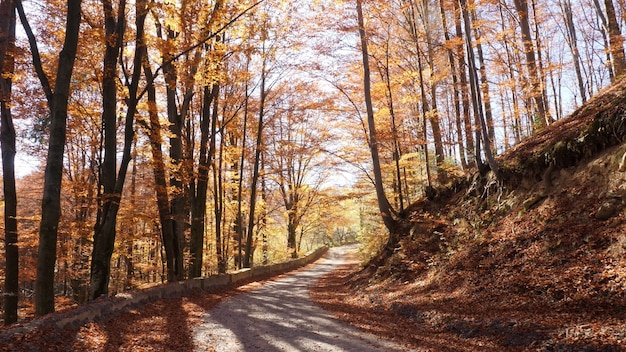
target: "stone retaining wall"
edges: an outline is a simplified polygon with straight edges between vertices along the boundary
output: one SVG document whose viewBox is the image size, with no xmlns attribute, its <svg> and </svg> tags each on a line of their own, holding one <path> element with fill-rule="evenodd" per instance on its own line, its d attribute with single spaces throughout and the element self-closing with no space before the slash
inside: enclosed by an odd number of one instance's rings
<svg viewBox="0 0 626 352">
<path fill-rule="evenodd" d="M 147 303 L 161 299 L 182 296 L 187 292 L 195 289 L 214 290 L 230 286 L 234 287 L 291 271 L 311 263 L 322 257 L 327 251 L 329 247 L 321 247 L 303 257 L 286 262 L 238 270 L 232 273 L 222 274 L 161 285 L 138 291 L 121 293 L 115 296 L 87 303 L 74 309 L 53 313 L 24 324 L 16 326 L 0 332 L 0 344 L 18 334 L 23 334 L 44 327 L 56 326 L 57 328 L 74 327 L 81 326 L 89 322 L 100 321 L 113 317 L 131 308 L 138 308 Z"/>
</svg>

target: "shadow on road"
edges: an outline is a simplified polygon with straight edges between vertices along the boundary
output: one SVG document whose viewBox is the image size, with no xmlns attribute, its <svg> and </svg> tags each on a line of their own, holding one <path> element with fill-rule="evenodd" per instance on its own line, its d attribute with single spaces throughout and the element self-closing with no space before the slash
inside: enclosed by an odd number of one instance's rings
<svg viewBox="0 0 626 352">
<path fill-rule="evenodd" d="M 319 278 L 344 263 L 343 253 L 350 248 L 335 249 L 330 250 L 327 256 L 316 264 L 287 277 L 266 284 L 260 288 L 251 292 L 233 297 L 207 312 L 202 324 L 195 328 L 194 344 L 198 350 L 235 351 L 383 351 L 403 350 L 397 346 L 361 331 L 355 328 L 339 322 L 311 301 L 308 294 L 308 287 Z"/>
</svg>

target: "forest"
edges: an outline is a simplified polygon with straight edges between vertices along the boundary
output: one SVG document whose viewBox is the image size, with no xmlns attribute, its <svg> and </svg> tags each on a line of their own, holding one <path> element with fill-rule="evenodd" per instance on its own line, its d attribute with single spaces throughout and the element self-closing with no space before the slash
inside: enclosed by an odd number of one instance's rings
<svg viewBox="0 0 626 352">
<path fill-rule="evenodd" d="M 126 291 L 293 258 L 325 244 L 361 241 L 369 252 L 393 251 L 403 233 L 402 218 L 419 199 L 432 199 L 438 189 L 471 172 L 490 173 L 500 182 L 508 175 L 498 156 L 559 121 L 624 74 L 626 62 L 621 31 L 626 23 L 626 2 L 614 0 L 485 0 L 225 1 L 93 0 L 41 1 L 0 0 L 0 139 L 2 155 L 3 262 L 1 266 L 4 324 Z"/>
</svg>

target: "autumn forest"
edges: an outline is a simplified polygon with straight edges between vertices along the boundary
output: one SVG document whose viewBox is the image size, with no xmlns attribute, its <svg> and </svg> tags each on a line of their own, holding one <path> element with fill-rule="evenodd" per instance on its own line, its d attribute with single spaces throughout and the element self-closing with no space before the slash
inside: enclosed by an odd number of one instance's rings
<svg viewBox="0 0 626 352">
<path fill-rule="evenodd" d="M 126 291 L 298 257 L 325 244 L 360 241 L 372 252 L 391 248 L 398 241 L 400 217 L 411 204 L 468 170 L 499 172 L 498 155 L 564 117 L 626 71 L 622 32 L 626 22 L 626 2 L 619 0 L 355 0 L 349 1 L 217 0 L 203 1 L 117 0 L 0 0 L 0 139 L 2 154 L 3 211 L 0 273 L 5 324 Z"/>
</svg>

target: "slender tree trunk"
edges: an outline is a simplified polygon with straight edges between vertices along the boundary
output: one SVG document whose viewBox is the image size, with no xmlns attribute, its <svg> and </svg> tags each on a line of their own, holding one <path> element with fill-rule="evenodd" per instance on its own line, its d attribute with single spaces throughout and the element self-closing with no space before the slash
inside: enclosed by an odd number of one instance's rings
<svg viewBox="0 0 626 352">
<path fill-rule="evenodd" d="M 267 231 L 265 231 L 267 224 L 267 210 L 268 209 L 264 208 L 260 215 L 257 228 L 261 234 L 262 242 L 262 261 L 263 265 L 267 265 L 269 261 L 268 244 L 268 238 Z M 266 174 L 264 171 L 261 175 L 261 198 L 263 202 L 267 204 L 267 181 Z M 263 153 L 261 156 L 261 169 L 265 171 L 265 159 Z"/>
<path fill-rule="evenodd" d="M 611 82 L 614 82 L 615 76 L 613 61 L 612 57 L 611 50 L 610 40 L 608 36 L 609 30 L 609 26 L 607 18 L 600 4 L 599 0 L 593 0 L 594 5 L 596 9 L 596 12 L 605 30 L 601 32 L 603 39 L 606 56 L 607 67 L 609 71 L 609 75 Z M 593 91 L 591 87 L 590 91 Z M 589 86 L 593 87 L 593 85 Z"/>
<path fill-rule="evenodd" d="M 475 153 L 475 144 L 470 110 L 469 87 L 466 71 L 467 65 L 465 59 L 465 51 L 462 44 L 457 46 L 457 57 L 459 61 L 458 70 L 462 109 L 463 120 L 465 140 L 465 148 L 467 155 L 467 164 L 470 165 L 476 162 L 478 157 Z M 464 43 L 461 16 L 461 10 L 458 1 L 453 1 L 455 16 L 455 37 L 460 43 Z"/>
<path fill-rule="evenodd" d="M 228 237 L 223 233 L 224 226 L 223 225 L 225 216 L 224 207 L 224 198 L 223 175 L 223 162 L 224 138 L 220 138 L 219 154 L 217 153 L 216 142 L 216 138 L 212 138 L 212 149 L 214 150 L 215 156 L 212 164 L 213 172 L 213 207 L 215 223 L 214 222 L 215 229 L 216 243 L 218 250 L 218 271 L 221 273 L 226 272 L 228 260 Z"/>
<path fill-rule="evenodd" d="M 422 0 L 421 8 L 423 12 L 421 15 L 424 27 L 424 32 L 426 39 L 426 59 L 430 74 L 429 78 L 431 99 L 430 100 L 430 111 L 427 115 L 430 123 L 433 136 L 437 166 L 441 165 L 445 158 L 445 154 L 443 144 L 443 138 L 439 118 L 440 115 L 438 110 L 437 95 L 437 84 L 436 79 L 433 79 L 433 74 L 435 67 L 434 43 L 432 39 L 431 14 L 429 0 Z M 417 29 L 417 22 L 415 19 L 415 14 L 418 10 L 418 6 L 413 1 L 413 7 L 412 11 L 413 17 L 413 38 L 418 48 L 417 53 L 419 57 L 419 51 L 418 43 L 419 37 Z M 438 170 L 444 180 L 446 176 L 441 174 L 442 170 Z M 420 65 L 420 71 L 422 66 Z"/>
<path fill-rule="evenodd" d="M 546 116 L 546 123 L 550 124 L 554 121 L 552 116 L 551 116 L 549 99 L 547 93 L 547 85 L 548 76 L 546 73 L 546 69 L 543 61 L 544 53 L 544 49 L 542 43 L 542 33 L 540 29 L 540 20 L 537 13 L 536 0 L 531 0 L 531 7 L 533 14 L 534 22 L 535 46 L 537 54 L 537 65 L 539 77 L 540 90 L 542 95 L 542 99 L 544 103 L 544 108 Z M 547 56 L 549 57 L 549 52 Z"/>
<path fill-rule="evenodd" d="M 166 276 L 168 282 L 172 282 L 176 281 L 175 263 L 176 259 L 175 250 L 175 240 L 170 210 L 166 167 L 161 143 L 162 139 L 162 129 L 158 115 L 156 90 L 154 84 L 154 76 L 148 62 L 148 57 L 144 55 L 143 65 L 146 79 L 149 83 L 147 87 L 148 103 L 148 109 L 150 124 L 147 128 L 150 140 L 157 206 L 159 215 L 160 228 L 165 256 L 166 268 L 167 272 Z"/>
<path fill-rule="evenodd" d="M 174 241 L 173 244 L 173 281 L 179 281 L 183 279 L 184 275 L 183 255 L 184 243 L 184 234 L 186 218 L 186 213 L 184 183 L 183 136 L 182 131 L 185 118 L 182 112 L 178 111 L 177 91 L 178 79 L 178 74 L 177 69 L 174 63 L 175 58 L 172 53 L 167 48 L 162 51 L 162 62 L 163 74 L 166 84 L 166 95 L 167 115 L 169 123 L 169 130 L 170 140 L 169 154 L 172 165 L 169 175 L 170 202 L 171 224 L 173 228 Z M 164 40 L 171 46 L 177 35 L 173 29 L 166 25 L 166 35 Z M 163 36 L 161 24 L 157 24 L 157 36 L 162 39 Z"/>
<path fill-rule="evenodd" d="M 534 122 L 535 129 L 540 129 L 546 126 L 551 122 L 547 110 L 547 105 L 545 101 L 539 72 L 531 35 L 527 0 L 514 0 L 515 6 L 518 14 L 522 38 L 522 42 L 526 58 L 526 63 L 531 87 L 530 94 L 535 104 L 537 118 Z"/>
<path fill-rule="evenodd" d="M 511 49 L 509 44 L 510 38 L 505 33 L 504 41 L 504 48 L 506 53 L 509 78 L 511 85 L 510 91 L 511 93 L 511 98 L 513 106 L 513 131 L 514 139 L 516 144 L 521 141 L 522 131 L 519 102 L 519 99 L 517 93 L 518 90 L 517 85 L 517 79 L 515 75 L 517 62 L 515 54 L 511 52 Z M 504 12 L 502 3 L 499 6 L 499 13 L 500 15 L 502 32 L 506 33 L 506 29 Z"/>
<path fill-rule="evenodd" d="M 399 211 L 403 211 L 404 207 L 404 198 L 402 188 L 403 182 L 401 173 L 400 160 L 402 154 L 400 147 L 396 118 L 396 114 L 394 108 L 394 104 L 393 93 L 391 83 L 391 74 L 389 68 L 389 60 L 390 58 L 389 45 L 386 46 L 385 64 L 383 70 L 383 78 L 385 81 L 386 92 L 390 116 L 392 125 L 393 151 L 393 157 L 395 169 L 395 174 L 397 182 L 396 189 L 399 205 Z"/>
<path fill-rule="evenodd" d="M 471 115 L 470 110 L 469 87 L 467 80 L 467 64 L 465 61 L 465 51 L 462 44 L 457 45 L 457 57 L 459 61 L 459 66 L 458 70 L 459 78 L 459 85 L 461 89 L 461 102 L 463 118 L 463 130 L 465 137 L 465 150 L 467 154 L 467 164 L 470 165 L 476 163 L 477 156 L 474 152 L 474 138 Z M 454 7 L 454 17 L 455 37 L 460 43 L 464 43 L 463 34 L 463 25 L 461 21 L 461 11 L 458 1 L 453 1 Z"/>
<path fill-rule="evenodd" d="M 0 147 L 2 154 L 4 209 L 5 276 L 3 305 L 4 311 L 4 324 L 9 325 L 16 322 L 18 318 L 19 272 L 18 231 L 17 220 L 17 199 L 15 177 L 16 135 L 11 112 L 12 90 L 12 78 L 15 71 L 15 63 L 14 58 L 15 50 L 16 15 L 14 1 L 4 0 L 0 2 L 0 67 L 1 71 L 0 80 Z"/>
<path fill-rule="evenodd" d="M 223 231 L 224 213 L 224 192 L 222 171 L 223 161 L 223 147 L 224 139 L 222 135 L 220 139 L 219 156 L 217 153 L 218 149 L 216 143 L 218 130 L 217 125 L 218 113 L 217 113 L 217 99 L 214 103 L 213 116 L 211 124 L 211 141 L 209 149 L 209 158 L 213 158 L 211 164 L 213 171 L 213 209 L 215 222 L 214 227 L 216 241 L 218 272 L 225 273 L 227 269 L 228 259 L 228 252 L 229 244 L 228 237 L 224 235 Z"/>
<path fill-rule="evenodd" d="M 475 26 L 474 31 L 476 38 L 476 51 L 478 56 L 480 79 L 480 86 L 482 94 L 482 98 L 484 107 L 484 114 L 487 126 L 490 144 L 489 147 L 494 153 L 496 151 L 495 128 L 492 110 L 490 90 L 485 61 L 483 52 L 481 38 L 481 30 Z M 471 12 L 473 21 L 477 21 L 475 9 Z"/>
<path fill-rule="evenodd" d="M 367 44 L 368 40 L 364 24 L 362 5 L 362 0 L 357 0 L 356 3 L 358 26 L 363 62 L 363 80 L 365 100 L 367 114 L 369 135 L 369 146 L 372 158 L 373 170 L 378 207 L 384 223 L 390 234 L 388 244 L 388 248 L 395 247 L 399 239 L 399 235 L 397 232 L 397 225 L 393 215 L 393 210 L 386 196 L 383 183 L 378 144 L 371 92 L 371 83 L 369 63 L 368 45 Z"/>
<path fill-rule="evenodd" d="M 466 157 L 465 148 L 463 141 L 463 133 L 461 111 L 461 107 L 459 81 L 457 74 L 455 55 L 452 48 L 448 48 L 447 50 L 448 57 L 448 61 L 450 68 L 450 73 L 452 80 L 453 98 L 453 102 L 455 117 L 454 121 L 455 121 L 457 144 L 459 151 L 459 156 L 463 169 L 467 169 L 468 166 Z M 451 39 L 448 30 L 448 26 L 444 4 L 444 0 L 439 0 L 440 10 L 440 14 L 442 22 L 444 38 L 446 43 L 450 43 Z"/>
<path fill-rule="evenodd" d="M 134 274 L 134 266 L 133 255 L 134 239 L 136 227 L 134 222 L 132 220 L 128 222 L 126 230 L 125 247 L 126 253 L 125 257 L 126 267 L 126 275 L 124 281 L 124 290 L 126 291 L 132 289 Z M 136 209 L 137 204 L 136 200 L 137 192 L 136 182 L 137 178 L 137 161 L 136 157 L 133 157 L 131 177 L 130 202 L 131 209 Z M 133 148 L 136 150 L 136 140 Z"/>
<path fill-rule="evenodd" d="M 238 175 L 237 202 L 236 229 L 237 241 L 237 258 L 238 268 L 241 269 L 243 262 L 243 240 L 245 232 L 244 219 L 242 210 L 243 206 L 243 182 L 246 151 L 247 129 L 247 123 L 249 111 L 249 89 L 248 82 L 246 79 L 245 88 L 245 96 L 243 116 L 242 129 L 241 155 L 239 165 Z M 246 69 L 249 69 L 250 59 L 249 53 L 246 57 Z"/>
<path fill-rule="evenodd" d="M 192 201 L 192 209 L 190 243 L 190 250 L 191 260 L 189 268 L 189 277 L 200 277 L 202 271 L 204 240 L 204 233 L 206 213 L 206 207 L 208 184 L 208 173 L 212 156 L 209 151 L 209 140 L 214 139 L 214 135 L 211 135 L 209 130 L 211 117 L 211 112 L 217 110 L 216 102 L 219 91 L 219 85 L 215 84 L 210 91 L 208 86 L 204 86 L 203 99 L 203 106 L 202 115 L 200 123 L 200 147 L 199 154 L 198 173 L 195 191 Z M 215 106 L 211 108 L 215 101 Z"/>
<path fill-rule="evenodd" d="M 266 60 L 264 57 L 261 72 L 260 97 L 259 110 L 259 116 L 258 120 L 254 162 L 250 193 L 250 204 L 248 225 L 247 236 L 245 246 L 245 251 L 243 261 L 243 267 L 249 268 L 252 264 L 251 260 L 253 248 L 253 238 L 255 222 L 255 218 L 257 191 L 260 171 L 260 165 L 263 143 L 264 115 L 266 93 Z"/>
<path fill-rule="evenodd" d="M 620 27 L 612 0 L 604 0 L 606 10 L 607 26 L 608 24 L 607 31 L 609 35 L 610 47 L 611 56 L 613 60 L 613 65 L 615 77 L 621 76 L 626 70 L 626 61 L 624 52 L 623 37 L 622 38 Z"/>
<path fill-rule="evenodd" d="M 576 29 L 573 17 L 571 0 L 560 0 L 559 4 L 562 10 L 567 30 L 566 34 L 568 45 L 572 53 L 572 58 L 577 79 L 580 96 L 583 104 L 586 101 L 587 97 L 584 81 L 581 68 L 581 61 L 578 46 L 578 42 Z"/>
<path fill-rule="evenodd" d="M 433 120 L 427 116 L 430 114 L 436 114 L 436 111 L 432 110 L 428 101 L 426 93 L 424 73 L 422 58 L 423 54 L 419 44 L 419 38 L 416 15 L 417 10 L 414 2 L 411 2 L 411 6 L 407 10 L 406 17 L 409 25 L 413 43 L 415 45 L 417 62 L 417 69 L 419 77 L 419 82 L 422 113 L 422 126 L 423 139 L 422 144 L 424 153 L 427 187 L 426 185 L 427 194 L 432 188 L 432 184 L 430 166 L 430 160 L 428 148 L 427 119 Z M 434 128 L 436 126 L 431 124 Z"/>
<path fill-rule="evenodd" d="M 499 178 L 499 167 L 492 155 L 491 150 L 488 146 L 490 145 L 487 126 L 484 117 L 482 109 L 482 103 L 479 86 L 478 73 L 476 67 L 471 35 L 471 21 L 467 7 L 466 0 L 459 0 L 464 18 L 467 52 L 469 67 L 470 84 L 475 115 L 479 121 L 481 128 L 480 130 L 485 147 L 485 155 L 490 168 L 495 175 Z M 477 157 L 480 151 L 477 149 Z M 479 143 L 477 138 L 477 146 Z"/>
</svg>

